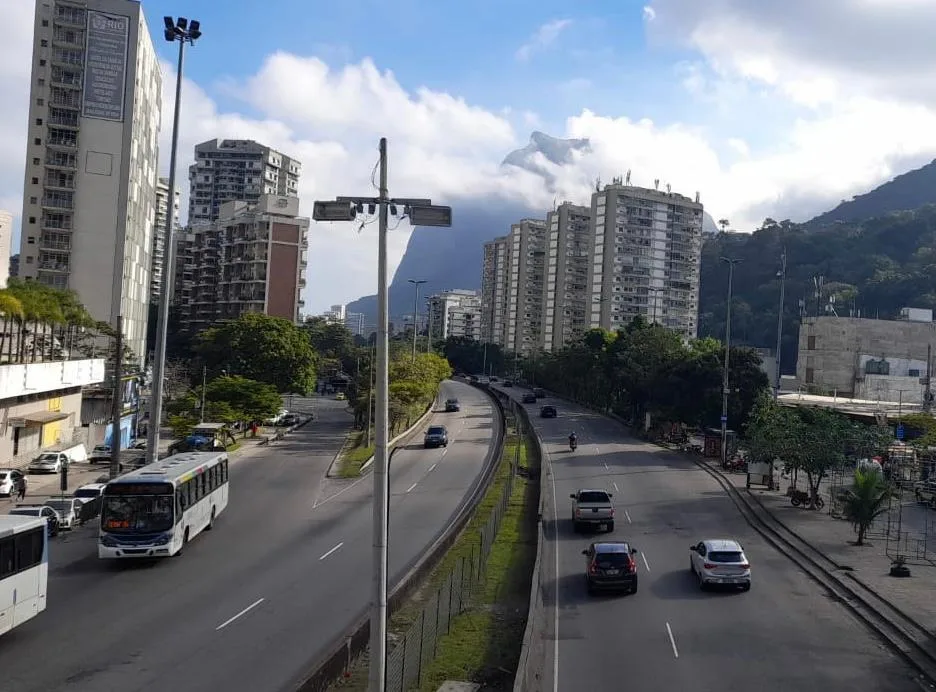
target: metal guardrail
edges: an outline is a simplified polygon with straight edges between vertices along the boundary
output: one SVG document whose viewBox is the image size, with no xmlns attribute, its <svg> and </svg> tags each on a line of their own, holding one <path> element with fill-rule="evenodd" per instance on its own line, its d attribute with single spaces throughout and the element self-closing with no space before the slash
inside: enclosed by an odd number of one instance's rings
<svg viewBox="0 0 936 692">
<path fill-rule="evenodd" d="M 407 572 L 391 590 L 388 600 L 388 610 L 392 616 L 437 565 L 464 529 L 493 480 L 503 449 L 505 438 L 506 416 L 501 399 L 484 385 L 472 385 L 486 392 L 495 406 L 497 424 L 494 429 L 494 437 L 483 472 L 472 491 L 461 504 L 452 522 L 440 532 L 436 539 L 414 562 Z M 294 685 L 295 692 L 326 692 L 330 686 L 347 672 L 353 662 L 367 649 L 370 633 L 370 623 L 368 609 L 364 609 L 349 629 L 335 638 L 326 651 Z"/>
</svg>

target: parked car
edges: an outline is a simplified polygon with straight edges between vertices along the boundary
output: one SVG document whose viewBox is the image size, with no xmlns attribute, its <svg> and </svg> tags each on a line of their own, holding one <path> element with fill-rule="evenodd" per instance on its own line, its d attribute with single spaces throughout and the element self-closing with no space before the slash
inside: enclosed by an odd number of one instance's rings
<svg viewBox="0 0 936 692">
<path fill-rule="evenodd" d="M 424 437 L 424 448 L 428 448 L 447 447 L 448 441 L 447 429 L 444 426 L 439 425 L 435 426 L 430 426 L 427 430 Z"/>
<path fill-rule="evenodd" d="M 53 508 L 42 505 L 18 505 L 9 511 L 8 514 L 14 515 L 40 517 L 44 517 L 48 524 L 49 536 L 56 536 L 60 531 L 60 522 L 58 513 Z"/>
<path fill-rule="evenodd" d="M 697 578 L 701 590 L 705 590 L 708 586 L 717 585 L 739 587 L 744 591 L 749 591 L 751 586 L 751 575 L 750 564 L 739 541 L 731 539 L 706 539 L 690 547 L 690 569 Z"/>
<path fill-rule="evenodd" d="M 0 496 L 12 497 L 16 496 L 21 488 L 25 488 L 27 483 L 25 475 L 19 469 L 0 469 Z"/>
<path fill-rule="evenodd" d="M 69 466 L 69 458 L 66 454 L 59 452 L 45 452 L 41 454 L 28 465 L 27 469 L 30 474 L 49 473 L 59 474 L 62 469 Z"/>
<path fill-rule="evenodd" d="M 557 418 L 557 411 L 555 407 L 550 405 L 546 405 L 541 407 L 540 412 L 540 418 Z"/>
<path fill-rule="evenodd" d="M 573 529 L 577 532 L 585 527 L 601 529 L 605 529 L 609 532 L 614 531 L 614 510 L 611 493 L 598 489 L 581 489 L 569 496 L 573 500 L 572 515 Z"/>
<path fill-rule="evenodd" d="M 523 394 L 522 401 L 525 404 L 535 404 L 537 400 L 536 395 L 532 392 Z"/>
<path fill-rule="evenodd" d="M 75 498 L 53 498 L 45 501 L 44 506 L 50 507 L 56 511 L 59 517 L 60 528 L 69 530 L 81 524 L 81 501 Z"/>
<path fill-rule="evenodd" d="M 100 463 L 109 463 L 111 458 L 111 445 L 102 444 L 94 446 L 89 456 L 89 462 L 93 464 Z"/>
<path fill-rule="evenodd" d="M 457 398 L 451 398 L 445 401 L 445 412 L 456 412 L 460 411 L 460 404 Z"/>
<path fill-rule="evenodd" d="M 593 593 L 599 590 L 622 590 L 628 593 L 636 593 L 638 588 L 637 564 L 635 557 L 638 551 L 625 541 L 616 541 L 612 542 L 594 542 L 582 552 L 586 559 L 585 576 L 588 592 Z"/>
<path fill-rule="evenodd" d="M 288 413 L 283 416 L 279 424 L 286 427 L 292 427 L 297 425 L 301 422 L 302 418 L 298 413 Z"/>
</svg>

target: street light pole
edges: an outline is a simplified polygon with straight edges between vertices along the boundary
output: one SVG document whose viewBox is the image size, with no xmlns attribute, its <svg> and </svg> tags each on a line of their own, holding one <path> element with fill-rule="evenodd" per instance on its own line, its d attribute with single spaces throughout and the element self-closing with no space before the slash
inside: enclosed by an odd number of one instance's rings
<svg viewBox="0 0 936 692">
<path fill-rule="evenodd" d="M 432 340 L 433 312 L 433 305 L 431 297 L 427 305 L 427 343 L 426 354 L 429 355 L 432 351 Z"/>
<path fill-rule="evenodd" d="M 351 222 L 364 208 L 379 207 L 378 241 L 378 315 L 376 353 L 376 421 L 375 430 L 373 528 L 373 593 L 371 606 L 369 656 L 369 692 L 384 692 L 386 688 L 389 503 L 388 470 L 389 466 L 388 447 L 388 367 L 389 353 L 387 259 L 388 213 L 396 217 L 398 204 L 404 207 L 403 215 L 408 217 L 412 226 L 450 227 L 452 218 L 451 207 L 433 205 L 430 199 L 389 198 L 388 191 L 387 139 L 381 138 L 379 146 L 379 197 L 339 197 L 332 201 L 315 201 L 313 208 L 313 220 Z"/>
<path fill-rule="evenodd" d="M 415 363 L 417 348 L 417 337 L 418 331 L 417 327 L 418 323 L 418 306 L 420 285 L 426 283 L 426 280 L 418 280 L 410 279 L 407 281 L 415 286 L 413 321 L 413 333 L 412 356 L 413 363 Z"/>
<path fill-rule="evenodd" d="M 777 335 L 775 358 L 776 364 L 776 381 L 774 391 L 774 397 L 776 401 L 779 397 L 780 388 L 781 382 L 781 358 L 783 315 L 785 299 L 785 283 L 787 263 L 787 258 L 785 248 L 781 255 L 780 286 L 780 292 L 778 316 Z"/>
<path fill-rule="evenodd" d="M 163 277 L 160 289 L 157 322 L 157 331 L 153 367 L 153 378 L 145 455 L 146 464 L 157 461 L 162 416 L 165 370 L 165 356 L 169 315 L 170 298 L 169 293 L 175 245 L 173 204 L 175 189 L 181 94 L 183 76 L 184 50 L 186 43 L 193 44 L 202 34 L 199 21 L 181 17 L 175 20 L 167 15 L 164 19 L 164 36 L 167 41 L 179 43 L 177 67 L 174 111 L 170 153 L 169 190 L 169 210 L 166 216 L 162 255 Z"/>
<path fill-rule="evenodd" d="M 723 467 L 727 465 L 727 430 L 729 385 L 729 361 L 731 330 L 731 311 L 733 276 L 734 267 L 742 260 L 721 257 L 720 260 L 727 263 L 729 267 L 727 307 L 726 318 L 726 331 L 722 391 L 721 438 L 721 454 Z"/>
</svg>

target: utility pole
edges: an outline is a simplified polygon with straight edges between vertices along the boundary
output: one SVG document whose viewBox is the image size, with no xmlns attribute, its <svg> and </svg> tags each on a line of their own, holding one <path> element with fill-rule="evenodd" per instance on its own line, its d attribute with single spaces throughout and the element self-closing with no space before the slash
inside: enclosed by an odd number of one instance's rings
<svg viewBox="0 0 936 692">
<path fill-rule="evenodd" d="M 779 397 L 781 382 L 781 359 L 783 316 L 785 299 L 785 284 L 787 264 L 787 256 L 784 248 L 781 255 L 781 269 L 779 273 L 780 279 L 780 294 L 778 316 L 777 336 L 775 356 L 776 366 L 776 381 L 774 391 L 774 397 L 776 401 Z"/>
<path fill-rule="evenodd" d="M 365 448 L 370 447 L 371 441 L 372 409 L 374 405 L 374 391 L 376 376 L 376 340 L 374 346 L 372 353 L 368 377 L 369 381 L 367 396 L 366 425 L 365 432 Z"/>
<path fill-rule="evenodd" d="M 201 424 L 205 422 L 206 393 L 207 375 L 207 366 L 203 366 L 203 373 L 201 393 L 200 420 Z"/>
<path fill-rule="evenodd" d="M 121 422 L 123 409 L 122 394 L 123 347 L 122 317 L 118 315 L 116 322 L 115 347 L 112 401 L 112 416 L 111 455 L 109 473 L 110 480 L 116 478 L 120 473 L 121 439 Z"/>
<path fill-rule="evenodd" d="M 426 280 L 418 280 L 410 279 L 407 281 L 415 286 L 414 306 L 413 317 L 413 333 L 412 356 L 412 362 L 415 363 L 417 350 L 418 322 L 418 308 L 420 285 L 426 283 Z"/>
<path fill-rule="evenodd" d="M 388 471 L 389 467 L 388 446 L 388 359 L 389 355 L 387 261 L 388 212 L 396 217 L 398 206 L 403 206 L 403 212 L 413 226 L 451 227 L 452 208 L 435 205 L 428 199 L 390 198 L 388 192 L 388 163 L 386 138 L 381 138 L 379 144 L 379 197 L 339 197 L 332 201 L 314 201 L 313 220 L 351 222 L 366 206 L 372 214 L 373 207 L 379 206 L 377 292 L 378 299 L 376 399 L 376 435 L 373 472 L 374 482 L 373 523 L 373 591 L 371 607 L 369 657 L 369 692 L 385 692 L 386 687 L 389 502 Z"/>
<path fill-rule="evenodd" d="M 933 396 L 931 388 L 932 349 L 932 345 L 928 344 L 927 349 L 927 364 L 926 371 L 925 388 L 923 406 L 923 411 L 927 413 L 931 413 Z"/>
<path fill-rule="evenodd" d="M 426 354 L 429 355 L 432 351 L 432 300 L 430 299 L 427 306 L 427 343 Z"/>
<path fill-rule="evenodd" d="M 725 349 L 724 359 L 722 391 L 721 438 L 721 454 L 723 467 L 727 466 L 727 432 L 729 385 L 729 360 L 731 333 L 731 312 L 733 277 L 734 266 L 742 260 L 721 257 L 720 260 L 728 264 L 729 268 L 727 300 Z"/>
</svg>

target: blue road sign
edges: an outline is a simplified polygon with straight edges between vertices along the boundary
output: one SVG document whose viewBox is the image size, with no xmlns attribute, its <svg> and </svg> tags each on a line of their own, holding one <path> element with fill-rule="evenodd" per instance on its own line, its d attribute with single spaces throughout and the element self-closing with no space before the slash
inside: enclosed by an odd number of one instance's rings
<svg viewBox="0 0 936 692">
<path fill-rule="evenodd" d="M 727 416 L 721 416 L 720 420 L 722 421 L 720 422 L 727 422 L 728 419 Z"/>
<path fill-rule="evenodd" d="M 904 426 L 902 423 L 897 425 L 896 430 L 896 439 L 901 441 L 904 440 L 905 432 Z"/>
</svg>

